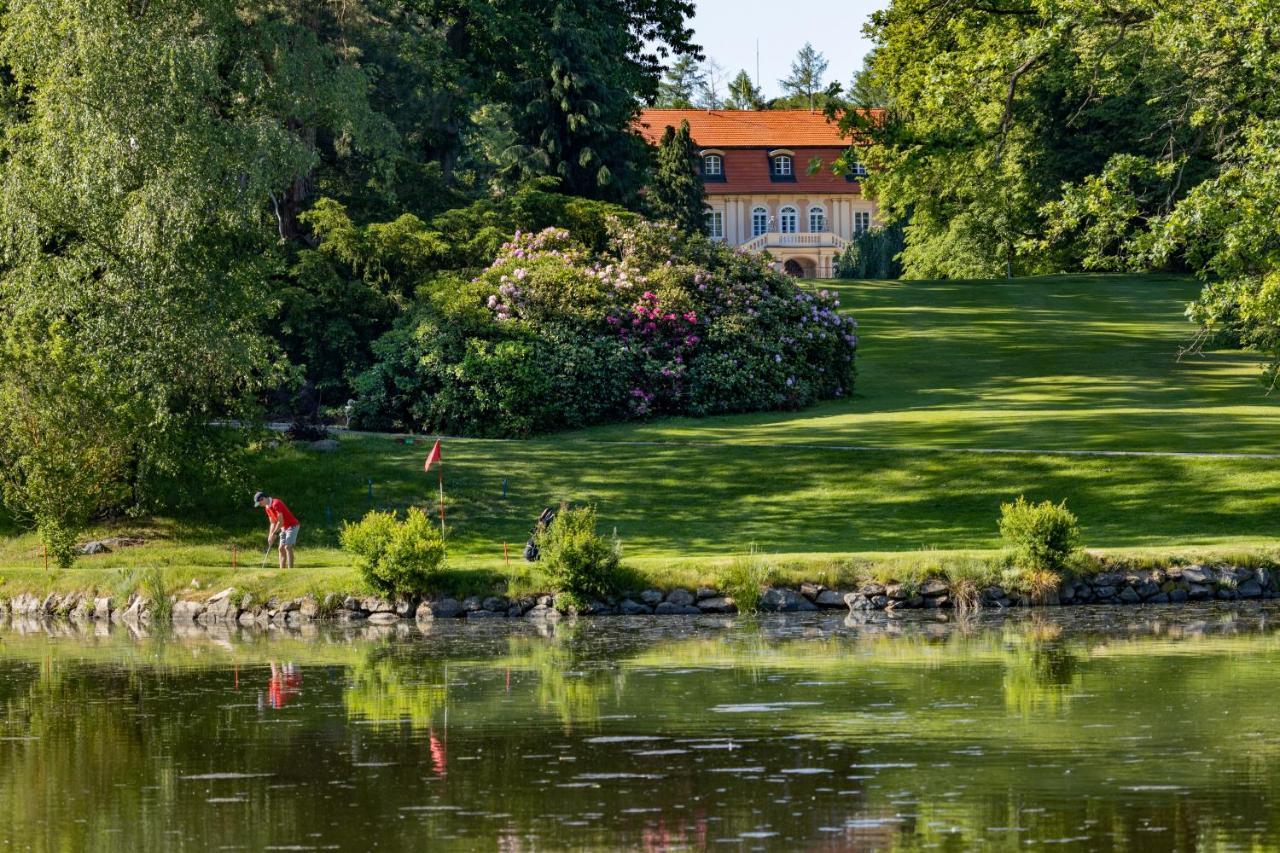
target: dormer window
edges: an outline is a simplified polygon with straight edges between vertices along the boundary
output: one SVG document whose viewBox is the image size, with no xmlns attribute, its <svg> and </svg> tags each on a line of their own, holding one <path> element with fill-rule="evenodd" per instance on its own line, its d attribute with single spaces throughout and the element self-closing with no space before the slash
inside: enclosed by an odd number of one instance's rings
<svg viewBox="0 0 1280 853">
<path fill-rule="evenodd" d="M 788 149 L 775 149 L 767 152 L 769 163 L 769 172 L 771 180 L 775 182 L 792 182 L 796 181 L 794 163 L 795 152 Z"/>
<path fill-rule="evenodd" d="M 859 182 L 865 178 L 868 173 L 865 165 L 860 162 L 856 162 L 846 170 L 845 177 L 848 182 Z"/>
<path fill-rule="evenodd" d="M 725 170 L 724 151 L 717 149 L 704 149 L 698 152 L 701 163 L 701 174 L 704 181 L 711 182 L 723 182 L 727 181 Z"/>
</svg>

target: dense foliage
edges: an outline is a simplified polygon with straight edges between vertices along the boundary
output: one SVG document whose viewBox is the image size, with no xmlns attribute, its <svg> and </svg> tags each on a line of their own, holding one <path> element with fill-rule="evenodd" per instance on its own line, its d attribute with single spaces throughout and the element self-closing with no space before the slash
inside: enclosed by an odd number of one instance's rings
<svg viewBox="0 0 1280 853">
<path fill-rule="evenodd" d="M 352 82 L 292 17 L 265 13 L 240 16 L 230 4 L 198 0 L 146 3 L 54 1 L 7 3 L 0 20 L 4 134 L 0 159 L 0 330 L 6 357 L 0 363 L 0 462 L 7 506 L 36 523 L 50 551 L 65 561 L 77 530 L 98 511 L 145 508 L 226 472 L 228 439 L 210 426 L 213 419 L 251 414 L 257 392 L 271 379 L 278 355 L 261 329 L 274 304 L 267 280 L 273 270 L 267 202 L 273 193 L 316 166 L 315 145 L 297 132 L 291 117 L 303 112 L 347 133 L 351 151 L 376 144 L 377 122 L 348 98 Z M 297 62 L 264 62 L 276 50 Z M 296 98 L 281 100 L 279 90 L 295 90 Z"/>
<path fill-rule="evenodd" d="M 1268 381 L 1274 385 L 1280 360 L 1280 250 L 1280 222 L 1274 215 L 1280 184 L 1276 142 L 1280 141 L 1280 8 L 1272 3 L 1206 4 L 1192 0 L 1130 2 L 1022 0 L 896 0 L 866 27 L 876 47 L 859 85 L 889 107 L 885 117 L 846 116 L 846 125 L 871 135 L 869 187 L 882 204 L 882 217 L 907 219 L 904 270 L 910 277 L 972 277 L 1079 269 L 1190 268 L 1206 279 L 1205 293 L 1191 311 L 1209 333 L 1255 346 L 1269 356 Z"/>
<path fill-rule="evenodd" d="M 898 279 L 902 272 L 900 257 L 905 247 L 905 240 L 901 222 L 886 226 L 869 229 L 858 235 L 836 259 L 836 272 L 837 278 L 858 279 Z"/>
<path fill-rule="evenodd" d="M 1080 531 L 1077 518 L 1067 507 L 1065 500 L 1058 505 L 1048 501 L 1033 504 L 1020 495 L 1015 502 L 1002 504 L 999 531 L 1006 545 L 1010 550 L 1017 568 L 1047 571 L 1062 570 L 1070 556 L 1079 548 Z"/>
<path fill-rule="evenodd" d="M 415 305 L 417 287 L 446 270 L 481 269 L 516 228 L 576 224 L 574 206 L 603 198 L 636 203 L 650 159 L 630 125 L 638 107 L 655 96 L 664 59 L 698 53 L 686 23 L 693 7 L 682 0 L 357 0 L 329 5 L 281 0 L 14 0 L 0 7 L 0 391 L 0 472 L 7 509 L 38 527 L 53 555 L 68 560 L 77 532 L 96 515 L 145 510 L 234 479 L 241 431 L 217 429 L 217 422 L 257 420 L 264 406 L 296 411 L 299 398 L 337 406 L 351 393 L 348 378 L 373 363 L 369 346 Z M 541 191 L 517 191 L 542 176 L 578 201 Z"/>
<path fill-rule="evenodd" d="M 685 234 L 670 226 L 640 222 L 630 225 L 614 220 L 608 247 L 596 251 L 562 228 L 517 234 L 482 273 L 469 282 L 454 280 L 430 290 L 418 310 L 374 346 L 380 362 L 359 378 L 356 420 L 360 426 L 479 435 L 519 435 L 658 414 L 708 414 L 797 407 L 850 392 L 854 380 L 855 322 L 839 314 L 836 295 L 803 289 L 792 279 L 771 269 L 761 257 L 731 251 L 700 236 Z"/>
<path fill-rule="evenodd" d="M 404 521 L 398 520 L 394 512 L 371 511 L 359 522 L 342 524 L 341 545 L 355 557 L 357 567 L 366 583 L 376 592 L 386 595 L 413 595 L 428 591 L 433 580 L 445 563 L 445 549 L 441 531 L 420 508 L 409 508 Z"/>
<path fill-rule="evenodd" d="M 617 576 L 621 558 L 619 544 L 597 532 L 597 514 L 594 506 L 570 507 L 562 505 L 554 520 L 538 534 L 537 543 L 540 555 L 540 564 L 550 577 L 557 591 L 566 593 L 582 602 L 589 597 L 603 597 L 614 591 L 618 581 Z"/>
</svg>

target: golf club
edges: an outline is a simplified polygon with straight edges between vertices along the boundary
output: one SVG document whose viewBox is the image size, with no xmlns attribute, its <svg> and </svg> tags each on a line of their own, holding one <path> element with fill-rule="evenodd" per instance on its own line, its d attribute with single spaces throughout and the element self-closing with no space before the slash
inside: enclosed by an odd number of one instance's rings
<svg viewBox="0 0 1280 853">
<path fill-rule="evenodd" d="M 260 569 L 265 569 L 265 565 L 268 558 L 270 554 L 272 546 L 272 542 L 269 540 L 266 550 L 265 550 Z"/>
</svg>

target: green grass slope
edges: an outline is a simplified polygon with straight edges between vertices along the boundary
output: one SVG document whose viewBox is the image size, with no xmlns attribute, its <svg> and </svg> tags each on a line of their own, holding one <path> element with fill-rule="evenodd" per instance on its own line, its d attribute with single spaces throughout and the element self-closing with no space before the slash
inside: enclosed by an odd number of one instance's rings
<svg viewBox="0 0 1280 853">
<path fill-rule="evenodd" d="M 1280 459 L 1071 455 L 1060 451 L 1134 451 L 1154 453 L 1278 453 L 1276 403 L 1264 397 L 1254 357 L 1240 352 L 1176 358 L 1194 330 L 1182 314 L 1197 285 L 1186 278 L 1067 276 L 983 282 L 838 282 L 843 304 L 861 323 L 858 389 L 851 398 L 799 412 L 620 425 L 525 441 L 444 440 L 451 563 L 476 584 L 522 569 L 519 551 L 538 509 L 561 499 L 597 502 L 604 524 L 617 529 L 628 562 L 658 579 L 705 578 L 711 565 L 754 546 L 805 573 L 851 565 L 851 557 L 900 565 L 997 548 L 996 519 L 1000 502 L 1017 497 L 1066 499 L 1080 517 L 1088 546 L 1110 550 L 1165 553 L 1200 548 L 1257 550 L 1270 548 L 1280 521 Z M 265 523 L 247 499 L 253 487 L 281 495 L 304 521 L 299 558 L 305 566 L 350 570 L 336 547 L 338 525 L 371 508 L 435 503 L 436 479 L 421 472 L 430 440 L 352 435 L 335 455 L 285 447 L 258 453 L 252 480 L 237 494 L 213 493 L 193 512 L 141 526 L 160 543 L 81 561 L 74 570 L 153 564 L 193 567 L 229 566 L 232 542 L 240 549 L 240 561 L 258 567 Z M 7 576 L 40 562 L 33 537 L 21 535 L 0 545 Z M 968 447 L 1028 452 L 993 454 L 966 452 Z M 502 543 L 510 543 L 512 569 L 506 567 Z"/>
<path fill-rule="evenodd" d="M 1186 277 L 1134 276 L 1056 276 L 969 282 L 842 282 L 833 286 L 860 323 L 859 378 L 854 396 L 797 414 L 789 413 L 699 420 L 677 419 L 597 431 L 594 437 L 894 447 L 1060 449 L 1209 452 L 1279 452 L 1276 401 L 1265 396 L 1255 355 L 1242 352 L 1214 352 L 1177 358 L 1195 331 L 1183 314 L 1200 286 Z"/>
</svg>

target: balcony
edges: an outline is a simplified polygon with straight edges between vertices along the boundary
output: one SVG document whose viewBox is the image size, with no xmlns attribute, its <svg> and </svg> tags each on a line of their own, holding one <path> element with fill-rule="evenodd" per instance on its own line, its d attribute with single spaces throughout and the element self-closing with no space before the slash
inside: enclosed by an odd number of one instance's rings
<svg viewBox="0 0 1280 853">
<path fill-rule="evenodd" d="M 831 232 L 766 232 L 744 243 L 741 248 L 755 252 L 777 248 L 831 248 L 842 250 L 847 246 L 849 241 Z"/>
</svg>

